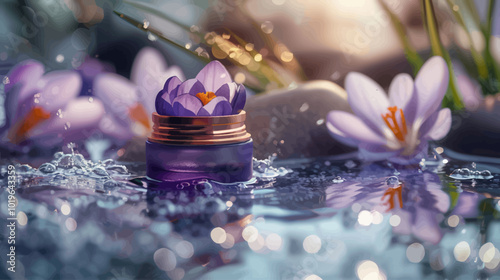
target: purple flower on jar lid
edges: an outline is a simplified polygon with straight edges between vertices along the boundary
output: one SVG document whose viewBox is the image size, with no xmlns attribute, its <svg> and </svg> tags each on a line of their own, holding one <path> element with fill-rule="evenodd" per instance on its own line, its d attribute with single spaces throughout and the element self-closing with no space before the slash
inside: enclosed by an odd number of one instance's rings
<svg viewBox="0 0 500 280">
<path fill-rule="evenodd" d="M 426 152 L 428 140 L 438 140 L 447 135 L 451 125 L 451 113 L 448 108 L 440 109 L 442 100 L 447 90 L 449 75 L 447 66 L 443 58 L 436 56 L 431 58 L 423 65 L 414 81 L 408 74 L 400 74 L 395 77 L 389 88 L 389 97 L 385 94 L 384 90 L 375 82 L 361 73 L 349 73 L 345 83 L 349 104 L 355 115 L 341 111 L 331 111 L 327 118 L 327 126 L 332 136 L 347 145 L 358 146 L 361 158 L 369 161 L 388 160 L 396 163 L 407 164 L 418 162 Z"/>
<path fill-rule="evenodd" d="M 178 116 L 217 116 L 237 114 L 243 109 L 246 101 L 246 91 L 244 86 L 234 83 L 225 67 L 219 61 L 212 61 L 203 68 L 198 74 L 195 79 L 190 79 L 183 82 L 177 77 L 172 77 L 167 80 L 163 89 L 157 95 L 155 104 L 157 113 L 161 115 Z"/>
</svg>

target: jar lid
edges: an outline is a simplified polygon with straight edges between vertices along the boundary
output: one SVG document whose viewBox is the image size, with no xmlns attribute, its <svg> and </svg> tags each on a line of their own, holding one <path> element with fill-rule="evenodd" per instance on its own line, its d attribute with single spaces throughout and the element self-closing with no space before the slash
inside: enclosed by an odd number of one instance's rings
<svg viewBox="0 0 500 280">
<path fill-rule="evenodd" d="M 246 118 L 246 112 L 242 110 L 239 114 L 233 115 L 200 117 L 196 116 L 190 117 L 168 116 L 160 115 L 155 112 L 152 116 L 153 124 L 153 131 L 148 139 L 149 141 L 163 144 L 180 145 L 209 145 L 232 144 L 244 142 L 250 140 L 251 136 L 246 130 L 244 122 Z"/>
</svg>

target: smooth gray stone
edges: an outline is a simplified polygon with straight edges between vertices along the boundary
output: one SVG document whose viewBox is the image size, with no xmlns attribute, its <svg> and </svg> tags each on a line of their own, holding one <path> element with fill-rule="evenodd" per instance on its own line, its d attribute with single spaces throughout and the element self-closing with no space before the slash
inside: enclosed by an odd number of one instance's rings
<svg viewBox="0 0 500 280">
<path fill-rule="evenodd" d="M 347 94 L 341 87 L 331 82 L 321 80 L 304 83 L 293 89 L 282 89 L 276 90 L 249 98 L 245 107 L 247 114 L 246 126 L 254 141 L 254 157 L 261 159 L 276 153 L 279 158 L 310 157 L 340 154 L 355 150 L 338 142 L 331 137 L 326 127 L 326 115 L 332 110 L 350 111 L 347 101 Z"/>
<path fill-rule="evenodd" d="M 439 142 L 445 149 L 447 148 L 459 153 L 473 155 L 500 158 L 500 105 L 497 101 L 494 108 L 487 110 L 483 107 L 479 108 L 477 111 L 469 112 L 468 111 L 453 113 L 452 118 L 452 126 L 447 136 Z"/>
</svg>

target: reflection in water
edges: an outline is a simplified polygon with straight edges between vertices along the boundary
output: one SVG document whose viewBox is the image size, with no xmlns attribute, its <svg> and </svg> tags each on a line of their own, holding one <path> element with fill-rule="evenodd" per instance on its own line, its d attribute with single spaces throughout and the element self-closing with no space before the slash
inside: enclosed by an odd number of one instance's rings
<svg viewBox="0 0 500 280">
<path fill-rule="evenodd" d="M 267 168 L 268 175 L 274 171 L 273 176 L 263 176 L 245 184 L 224 185 L 203 180 L 166 185 L 159 185 L 136 176 L 144 173 L 144 164 L 122 165 L 111 161 L 93 163 L 78 156 L 69 156 L 63 162 L 63 170 L 56 164 L 53 169 L 34 170 L 26 166 L 18 166 L 20 185 L 17 191 L 18 247 L 18 272 L 21 277 L 38 278 L 89 278 L 122 279 L 126 278 L 215 279 L 239 278 L 286 279 L 372 279 L 393 279 L 433 277 L 490 277 L 500 270 L 500 237 L 496 234 L 499 230 L 498 175 L 491 179 L 456 181 L 446 175 L 465 164 L 450 159 L 446 166 L 435 169 L 400 169 L 379 165 L 364 165 L 360 163 L 320 159 L 276 162 L 284 168 Z M 0 191 L 0 199 L 7 200 L 7 193 L 3 187 Z M 102 175 L 91 170 L 98 166 L 103 167 Z M 5 170 L 2 166 L 0 179 L 6 181 Z M 6 209 L 1 209 L 0 216 L 7 217 Z M 497 170 L 491 165 L 481 169 Z"/>
</svg>

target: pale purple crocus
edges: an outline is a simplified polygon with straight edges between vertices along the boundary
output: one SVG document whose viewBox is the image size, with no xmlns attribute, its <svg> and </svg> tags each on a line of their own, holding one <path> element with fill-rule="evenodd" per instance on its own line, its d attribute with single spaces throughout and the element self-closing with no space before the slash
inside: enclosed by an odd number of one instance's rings
<svg viewBox="0 0 500 280">
<path fill-rule="evenodd" d="M 13 67 L 4 80 L 4 90 L 6 94 L 6 124 L 2 130 L 4 137 L 14 144 L 20 144 L 28 140 L 38 145 L 45 146 L 54 145 L 62 141 L 70 141 L 79 140 L 89 135 L 81 134 L 87 130 L 95 129 L 99 121 L 104 114 L 104 108 L 101 101 L 89 102 L 87 97 L 77 98 L 81 90 L 82 81 L 78 73 L 74 71 L 62 70 L 45 73 L 44 67 L 40 62 L 33 60 L 26 60 Z M 48 135 L 51 141 L 40 140 Z"/>
<path fill-rule="evenodd" d="M 428 140 L 438 140 L 447 135 L 451 125 L 451 113 L 448 108 L 440 109 L 442 100 L 447 90 L 449 75 L 447 66 L 443 58 L 436 56 L 429 59 L 422 67 L 416 77 L 415 81 L 407 74 L 399 74 L 393 80 L 389 88 L 389 95 L 375 82 L 361 73 L 352 72 L 347 75 L 345 83 L 349 104 L 354 114 L 342 111 L 331 111 L 327 117 L 327 127 L 332 136 L 345 144 L 358 147 L 360 157 L 367 161 L 374 161 L 387 160 L 400 164 L 411 164 L 417 162 L 427 154 Z"/>
<path fill-rule="evenodd" d="M 105 73 L 98 76 L 95 80 L 93 86 L 94 95 L 98 97 L 103 101 L 107 113 L 100 122 L 99 126 L 104 133 L 114 138 L 121 140 L 127 140 L 135 136 L 143 137 L 147 136 L 151 128 L 151 116 L 155 109 L 155 101 L 157 93 L 163 88 L 163 85 L 168 78 L 176 76 L 182 79 L 184 75 L 179 67 L 175 66 L 168 67 L 162 54 L 157 50 L 150 47 L 146 47 L 139 52 L 134 60 L 131 72 L 131 80 L 117 74 L 111 73 Z"/>
<path fill-rule="evenodd" d="M 225 67 L 219 61 L 212 61 L 203 68 L 198 74 L 195 79 L 190 79 L 182 83 L 178 77 L 171 77 L 166 81 L 163 89 L 158 93 L 155 104 L 157 113 L 161 115 L 176 116 L 217 116 L 237 114 L 243 109 L 246 101 L 246 91 L 244 86 L 234 83 Z"/>
</svg>

